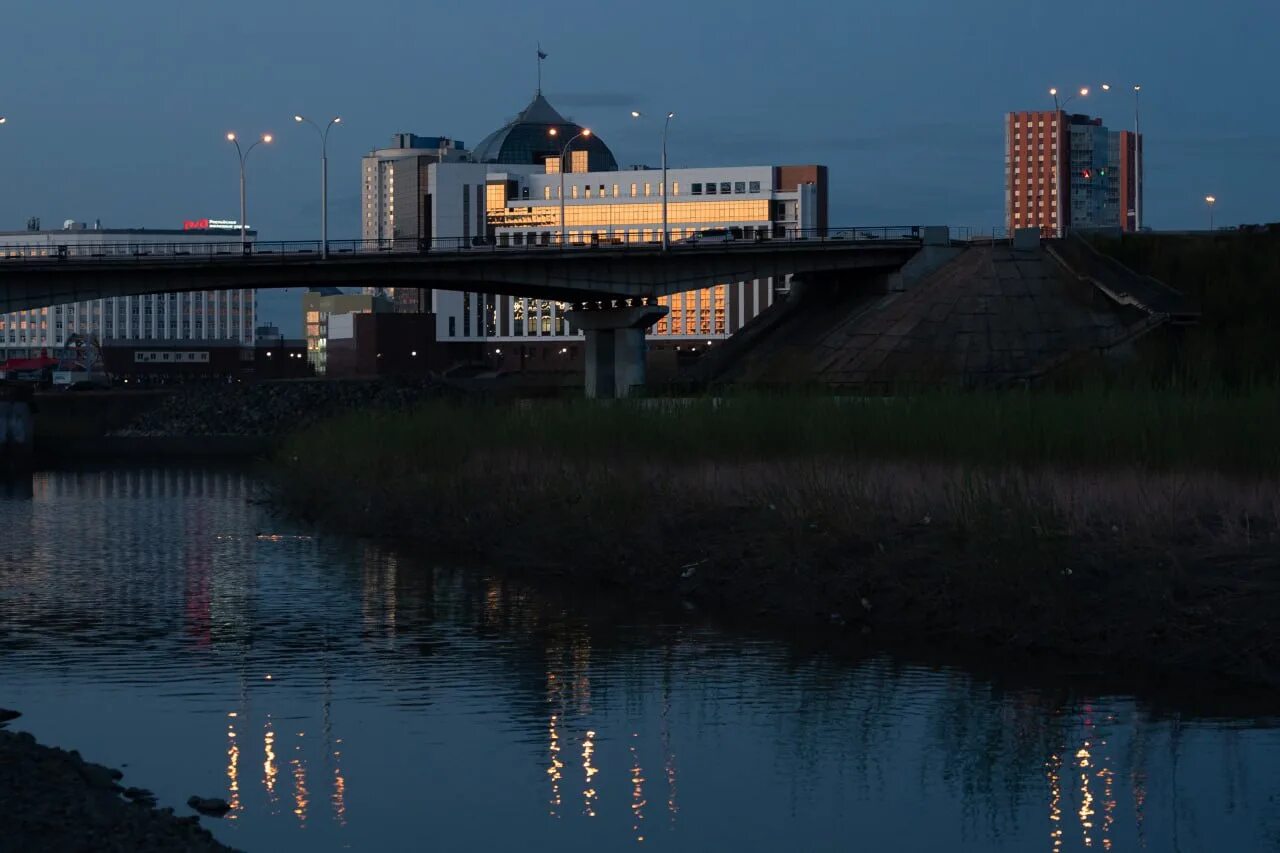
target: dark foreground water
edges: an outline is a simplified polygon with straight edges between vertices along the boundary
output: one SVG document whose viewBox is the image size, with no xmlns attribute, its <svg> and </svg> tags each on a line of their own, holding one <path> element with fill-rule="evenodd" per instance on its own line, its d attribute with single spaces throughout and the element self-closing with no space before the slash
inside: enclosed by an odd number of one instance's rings
<svg viewBox="0 0 1280 853">
<path fill-rule="evenodd" d="M 634 614 L 623 602 L 573 603 L 479 573 L 433 567 L 429 553 L 406 560 L 342 538 L 304 536 L 255 506 L 256 483 L 241 472 L 172 469 L 43 474 L 0 495 L 0 703 L 26 712 L 20 724 L 43 740 L 126 770 L 126 783 L 147 786 L 183 814 L 188 795 L 223 796 L 235 806 L 225 821 L 205 820 L 225 842 L 249 850 L 616 850 L 634 846 L 681 851 L 1078 851 L 1252 851 L 1280 847 L 1280 730 L 1274 717 L 1197 716 L 1175 705 L 1156 711 L 1124 695 L 1086 695 L 1067 688 L 1001 688 L 957 670 L 803 655 L 784 644 L 722 633 L 695 620 Z"/>
</svg>

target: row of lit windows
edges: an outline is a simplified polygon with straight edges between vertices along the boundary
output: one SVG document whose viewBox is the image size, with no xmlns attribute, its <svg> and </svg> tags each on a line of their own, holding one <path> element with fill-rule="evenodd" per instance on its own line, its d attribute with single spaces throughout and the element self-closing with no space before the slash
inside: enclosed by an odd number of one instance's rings
<svg viewBox="0 0 1280 853">
<path fill-rule="evenodd" d="M 669 313 L 658 321 L 654 330 L 655 335 L 726 335 L 726 304 L 727 286 L 722 284 L 709 288 L 659 297 L 659 304 L 669 307 Z"/>
<path fill-rule="evenodd" d="M 687 202 L 673 203 L 668 206 L 667 221 L 672 224 L 690 224 L 736 222 L 770 222 L 769 202 L 764 199 L 723 202 Z M 654 203 L 627 204 L 570 205 L 565 208 L 566 225 L 571 226 L 606 226 L 655 224 L 662 221 L 662 206 Z M 560 208 L 540 206 L 494 210 L 489 213 L 489 224 L 496 227 L 532 227 L 560 225 Z"/>
</svg>

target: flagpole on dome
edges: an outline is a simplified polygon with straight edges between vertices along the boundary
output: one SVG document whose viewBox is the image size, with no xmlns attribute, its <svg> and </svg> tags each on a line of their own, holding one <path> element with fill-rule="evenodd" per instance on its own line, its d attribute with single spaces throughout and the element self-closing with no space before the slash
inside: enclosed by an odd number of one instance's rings
<svg viewBox="0 0 1280 853">
<path fill-rule="evenodd" d="M 538 77 L 537 94 L 541 96 L 541 82 L 542 62 L 546 59 L 548 55 L 542 51 L 539 42 L 537 46 L 538 68 Z"/>
</svg>

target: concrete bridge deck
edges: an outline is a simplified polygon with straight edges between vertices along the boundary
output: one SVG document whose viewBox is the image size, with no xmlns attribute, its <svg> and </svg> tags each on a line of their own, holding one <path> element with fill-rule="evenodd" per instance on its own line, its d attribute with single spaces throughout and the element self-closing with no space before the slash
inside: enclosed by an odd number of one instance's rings
<svg viewBox="0 0 1280 853">
<path fill-rule="evenodd" d="M 668 252 L 647 244 L 518 247 L 486 246 L 427 251 L 334 251 L 322 258 L 315 244 L 257 244 L 245 252 L 240 244 L 205 244 L 196 255 L 150 252 L 140 245 L 127 255 L 112 254 L 118 247 L 77 246 L 64 254 L 9 253 L 0 245 L 0 313 L 91 299 L 155 293 L 232 289 L 380 285 L 496 293 L 578 303 L 660 296 L 726 282 L 795 274 L 897 270 L 910 260 L 925 242 L 910 229 L 869 240 L 864 230 L 831 230 L 824 236 L 692 244 L 675 243 Z"/>
</svg>

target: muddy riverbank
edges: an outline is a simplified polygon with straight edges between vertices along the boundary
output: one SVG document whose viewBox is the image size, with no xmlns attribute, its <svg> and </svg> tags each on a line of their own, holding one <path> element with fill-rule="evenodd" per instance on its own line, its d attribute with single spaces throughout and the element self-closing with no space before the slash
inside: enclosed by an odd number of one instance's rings
<svg viewBox="0 0 1280 853">
<path fill-rule="evenodd" d="M 194 813 L 184 817 L 167 808 L 156 809 L 147 791 L 129 786 L 120 771 L 85 761 L 78 752 L 41 745 L 29 733 L 0 730 L 0 853 L 25 853 L 38 850 L 74 853 L 231 853 L 232 849 L 215 841 Z"/>
<path fill-rule="evenodd" d="M 528 414 L 475 413 L 475 434 L 462 429 L 468 415 L 441 411 L 319 427 L 287 444 L 276 469 L 279 506 L 326 529 L 383 539 L 423 555 L 581 586 L 617 587 L 636 597 L 679 602 L 762 627 L 822 631 L 837 639 L 943 649 L 1070 664 L 1104 676 L 1117 673 L 1262 685 L 1280 685 L 1280 640 L 1272 618 L 1280 603 L 1280 485 L 1271 477 L 1122 465 L 991 465 L 911 459 L 880 461 L 814 443 L 777 450 L 732 434 L 734 416 L 714 415 L 710 439 L 692 418 L 673 425 L 671 453 L 639 452 L 622 428 L 653 441 L 638 413 L 593 447 L 601 415 L 587 412 L 579 429 L 544 412 Z M 761 439 L 760 421 L 742 420 L 738 428 Z M 505 419 L 499 428 L 481 424 L 484 417 Z M 704 450 L 714 440 L 733 451 Z"/>
</svg>

